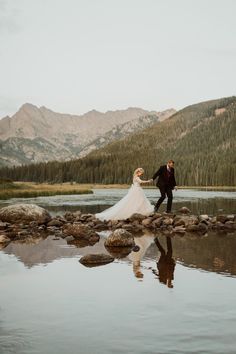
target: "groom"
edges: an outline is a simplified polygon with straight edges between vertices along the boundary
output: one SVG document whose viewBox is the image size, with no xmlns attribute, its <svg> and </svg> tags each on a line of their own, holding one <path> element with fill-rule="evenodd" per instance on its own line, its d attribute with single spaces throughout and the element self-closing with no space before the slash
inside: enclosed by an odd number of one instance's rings
<svg viewBox="0 0 236 354">
<path fill-rule="evenodd" d="M 174 171 L 174 162 L 173 160 L 169 160 L 166 165 L 160 166 L 160 167 L 157 172 L 153 175 L 152 179 L 154 180 L 158 177 L 157 183 L 156 184 L 159 189 L 160 189 L 161 196 L 157 202 L 155 206 L 154 211 L 157 212 L 161 204 L 167 196 L 168 200 L 167 201 L 167 208 L 166 212 L 169 213 L 171 212 L 173 195 L 172 192 L 173 188 L 177 189 L 176 186 L 175 176 Z"/>
</svg>

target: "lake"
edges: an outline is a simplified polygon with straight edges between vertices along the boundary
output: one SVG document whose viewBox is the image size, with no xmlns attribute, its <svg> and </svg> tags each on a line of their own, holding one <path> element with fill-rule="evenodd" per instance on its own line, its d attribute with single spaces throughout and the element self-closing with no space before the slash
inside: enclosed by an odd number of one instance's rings
<svg viewBox="0 0 236 354">
<path fill-rule="evenodd" d="M 37 204 L 49 210 L 52 215 L 65 213 L 67 211 L 75 211 L 79 209 L 83 212 L 95 213 L 101 211 L 114 204 L 127 193 L 127 189 L 93 189 L 94 194 L 80 195 L 71 195 L 30 198 L 19 198 L 1 201 L 0 202 L 0 207 L 16 203 L 30 203 Z M 174 191 L 173 210 L 177 210 L 182 206 L 186 206 L 191 209 L 192 212 L 198 214 L 207 214 L 211 215 L 219 213 L 231 213 L 236 212 L 236 191 L 221 191 L 217 190 L 213 191 L 198 190 L 192 189 L 181 189 L 183 190 Z M 151 202 L 154 204 L 160 196 L 159 192 L 157 188 L 145 189 L 145 193 Z M 164 211 L 166 202 L 165 200 L 163 205 L 161 206 L 160 211 Z"/>
<path fill-rule="evenodd" d="M 103 244 L 108 232 L 100 232 L 100 241 L 93 246 L 80 248 L 70 245 L 63 239 L 55 239 L 53 235 L 29 244 L 12 242 L 0 252 L 0 354 L 80 354 L 125 353 L 146 354 L 159 353 L 182 354 L 203 353 L 236 354 L 236 309 L 235 305 L 236 283 L 236 233 L 209 233 L 202 236 L 190 235 L 169 237 L 144 231 L 142 235 L 134 238 L 141 250 L 133 252 L 123 258 L 118 254 L 114 262 L 103 266 L 88 268 L 79 263 L 80 256 L 90 253 L 109 253 Z M 95 190 L 93 195 L 46 197 L 27 200 L 47 208 L 53 215 L 79 209 L 88 212 L 95 212 L 115 203 L 127 191 L 113 190 Z M 175 193 L 174 210 L 185 204 L 195 213 L 236 213 L 236 192 L 214 191 L 180 190 Z M 157 190 L 148 188 L 145 192 L 153 203 L 158 195 Z M 17 202 L 26 202 L 26 200 L 9 200 L 1 202 L 1 206 Z"/>
</svg>

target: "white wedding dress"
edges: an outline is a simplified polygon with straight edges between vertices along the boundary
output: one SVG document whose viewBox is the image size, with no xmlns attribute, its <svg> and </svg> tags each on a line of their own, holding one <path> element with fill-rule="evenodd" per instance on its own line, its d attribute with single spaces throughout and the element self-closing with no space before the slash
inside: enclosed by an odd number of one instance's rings
<svg viewBox="0 0 236 354">
<path fill-rule="evenodd" d="M 120 220 L 128 218 L 135 213 L 138 213 L 144 215 L 149 215 L 154 211 L 154 207 L 149 201 L 145 195 L 143 190 L 141 186 L 142 183 L 149 183 L 149 181 L 142 181 L 137 175 L 133 179 L 133 183 L 128 192 L 122 199 L 113 206 L 107 209 L 100 213 L 95 214 L 96 218 L 103 220 Z"/>
</svg>

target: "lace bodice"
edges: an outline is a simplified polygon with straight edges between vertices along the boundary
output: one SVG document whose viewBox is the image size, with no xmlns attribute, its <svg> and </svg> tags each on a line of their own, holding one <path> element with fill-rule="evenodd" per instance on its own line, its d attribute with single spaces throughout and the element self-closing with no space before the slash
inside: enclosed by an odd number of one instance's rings
<svg viewBox="0 0 236 354">
<path fill-rule="evenodd" d="M 138 176 L 134 176 L 133 179 L 133 185 L 135 186 L 139 186 L 140 188 L 141 184 L 147 184 L 151 182 L 153 180 L 143 180 L 139 177 Z"/>
<path fill-rule="evenodd" d="M 136 186 L 140 186 L 142 182 L 142 181 L 138 176 L 134 176 L 133 179 L 133 185 Z"/>
</svg>

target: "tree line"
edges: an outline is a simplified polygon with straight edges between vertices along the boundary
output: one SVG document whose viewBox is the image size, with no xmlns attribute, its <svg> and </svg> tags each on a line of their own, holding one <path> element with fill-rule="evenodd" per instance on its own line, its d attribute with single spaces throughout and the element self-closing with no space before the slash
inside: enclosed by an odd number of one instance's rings
<svg viewBox="0 0 236 354">
<path fill-rule="evenodd" d="M 162 123 L 158 123 L 140 132 L 131 135 L 124 139 L 112 143 L 98 150 L 92 152 L 84 158 L 61 162 L 56 161 L 19 166 L 11 168 L 5 167 L 0 169 L 0 177 L 21 181 L 28 181 L 58 183 L 68 182 L 113 184 L 114 183 L 131 183 L 133 171 L 138 167 L 145 168 L 145 178 L 151 178 L 156 169 L 170 158 L 175 160 L 176 170 L 176 177 L 178 185 L 195 186 L 236 186 L 236 96 L 222 99 L 201 103 L 184 108 Z M 216 114 L 217 108 L 225 108 L 224 113 Z"/>
</svg>

